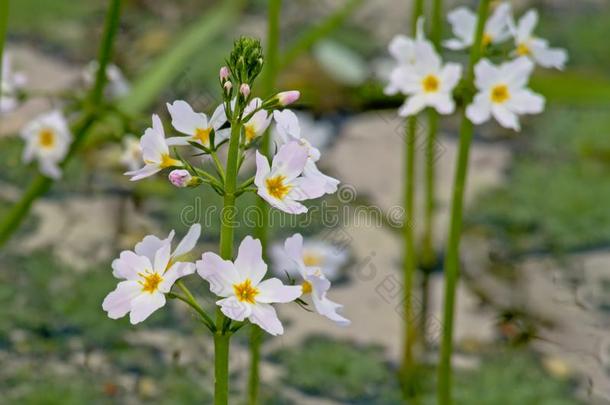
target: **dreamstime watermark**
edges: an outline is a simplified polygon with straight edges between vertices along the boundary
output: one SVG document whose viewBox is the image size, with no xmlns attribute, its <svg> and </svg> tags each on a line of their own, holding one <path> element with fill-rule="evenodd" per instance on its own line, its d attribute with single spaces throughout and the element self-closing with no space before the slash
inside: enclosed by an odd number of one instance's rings
<svg viewBox="0 0 610 405">
<path fill-rule="evenodd" d="M 398 205 L 390 207 L 386 212 L 376 205 L 363 205 L 355 204 L 357 196 L 355 188 L 350 185 L 341 185 L 336 195 L 337 202 L 324 200 L 318 205 L 311 205 L 306 214 L 292 215 L 276 209 L 264 210 L 255 205 L 240 208 L 232 207 L 228 208 L 206 203 L 202 197 L 197 196 L 191 203 L 184 206 L 180 212 L 180 220 L 186 227 L 199 222 L 204 228 L 220 222 L 222 226 L 253 228 L 261 226 L 297 228 L 319 225 L 327 229 L 334 229 L 348 225 L 367 228 L 380 228 L 386 226 L 398 228 L 403 227 L 405 216 L 404 207 Z M 410 220 L 407 225 L 412 226 Z"/>
</svg>

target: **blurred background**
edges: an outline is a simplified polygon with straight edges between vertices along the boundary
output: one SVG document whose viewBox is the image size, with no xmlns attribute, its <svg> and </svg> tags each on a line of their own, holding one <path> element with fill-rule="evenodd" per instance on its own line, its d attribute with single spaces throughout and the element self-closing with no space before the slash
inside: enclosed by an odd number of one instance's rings
<svg viewBox="0 0 610 405">
<path fill-rule="evenodd" d="M 197 253 L 217 248 L 219 198 L 203 188 L 176 191 L 162 176 L 133 185 L 122 174 L 123 131 L 140 136 L 155 111 L 167 120 L 166 102 L 184 98 L 201 111 L 211 112 L 218 100 L 217 72 L 239 33 L 265 38 L 267 1 L 125 0 L 114 62 L 120 70 L 108 95 L 130 119 L 127 130 L 117 132 L 111 122 L 99 127 L 99 136 L 117 142 L 91 142 L 46 197 L 37 202 L 30 216 L 0 255 L 0 403 L 48 404 L 147 403 L 171 404 L 210 403 L 212 388 L 212 346 L 203 326 L 196 323 L 186 308 L 173 302 L 137 327 L 108 319 L 100 307 L 104 296 L 116 286 L 109 264 L 120 250 L 130 248 L 146 234 L 185 233 L 189 224 L 200 221 L 205 227 Z M 524 119 L 521 134 L 505 130 L 494 123 L 477 128 L 471 156 L 464 238 L 462 242 L 463 276 L 459 287 L 456 327 L 456 404 L 610 404 L 610 93 L 610 4 L 603 0 L 512 1 L 517 16 L 535 6 L 542 17 L 537 33 L 571 55 L 566 72 L 536 70 L 531 87 L 548 98 L 544 114 Z M 283 3 L 281 26 L 283 59 L 277 89 L 300 89 L 303 95 L 298 107 L 305 135 L 323 150 L 322 169 L 344 182 L 339 194 L 314 202 L 308 219 L 296 221 L 277 215 L 272 233 L 277 240 L 298 231 L 327 247 L 326 265 L 334 272 L 331 298 L 345 305 L 344 313 L 354 323 L 343 329 L 296 306 L 282 306 L 280 316 L 287 327 L 284 336 L 264 341 L 262 371 L 264 404 L 402 404 L 396 377 L 401 343 L 401 243 L 395 215 L 402 196 L 403 121 L 395 114 L 403 99 L 384 97 L 382 90 L 390 61 L 386 48 L 393 35 L 409 33 L 409 0 L 291 0 Z M 15 201 L 36 170 L 21 163 L 23 143 L 17 136 L 21 127 L 37 114 L 62 104 L 49 94 L 69 96 L 85 90 L 88 66 L 95 56 L 107 1 L 100 0 L 11 1 L 8 49 L 14 69 L 28 76 L 27 88 L 41 94 L 0 119 L 0 216 Z M 419 402 L 432 405 L 442 302 L 442 271 L 433 272 L 416 309 L 427 334 Z M 442 259 L 459 121 L 455 116 L 443 120 L 437 146 L 438 206 L 435 234 L 439 255 Z M 247 329 L 234 338 L 231 369 L 233 403 L 240 403 L 247 380 Z M 212 302 L 205 285 L 194 276 L 186 284 L 204 301 Z M 447 11 L 458 5 L 474 6 L 475 2 L 446 0 Z M 421 154 L 427 133 L 421 120 Z M 238 230 L 237 241 L 250 231 L 244 226 Z M 336 223 L 320 213 L 335 211 Z M 253 196 L 242 199 L 243 208 L 253 203 Z M 447 53 L 446 58 L 463 61 L 463 56 Z M 318 34 L 314 44 L 307 41 L 313 30 Z M 423 176 L 417 187 L 423 196 Z M 411 223 L 419 230 L 418 216 Z"/>
</svg>

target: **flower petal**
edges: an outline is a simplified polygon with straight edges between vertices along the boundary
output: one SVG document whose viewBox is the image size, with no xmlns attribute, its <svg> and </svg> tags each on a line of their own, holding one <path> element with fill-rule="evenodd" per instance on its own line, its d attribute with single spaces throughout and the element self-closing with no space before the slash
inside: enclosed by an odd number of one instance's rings
<svg viewBox="0 0 610 405">
<path fill-rule="evenodd" d="M 244 302 L 239 301 L 235 296 L 233 296 L 217 301 L 216 304 L 220 306 L 222 313 L 231 319 L 238 321 L 242 321 L 246 318 L 250 316 L 252 312 L 252 305 Z"/>
<path fill-rule="evenodd" d="M 106 311 L 111 319 L 117 319 L 126 315 L 131 309 L 131 303 L 141 292 L 141 286 L 135 281 L 129 280 L 131 281 L 123 281 L 118 284 L 115 290 L 109 293 L 105 298 L 102 304 L 103 311 Z"/>
<path fill-rule="evenodd" d="M 196 262 L 197 273 L 210 284 L 210 290 L 215 294 L 222 297 L 226 297 L 234 294 L 233 285 L 242 281 L 233 264 L 231 261 L 221 259 L 217 254 L 211 252 L 207 252 L 202 255 L 202 259 Z"/>
<path fill-rule="evenodd" d="M 239 276 L 240 280 L 250 279 L 253 286 L 258 285 L 265 275 L 267 270 L 267 266 L 262 257 L 262 246 L 260 240 L 254 239 L 250 236 L 246 236 L 240 244 L 237 257 L 235 261 L 235 268 Z"/>
<path fill-rule="evenodd" d="M 256 301 L 262 303 L 287 303 L 293 301 L 302 295 L 302 290 L 301 286 L 292 286 L 284 285 L 278 278 L 273 278 L 262 281 L 257 287 L 259 293 L 256 297 Z"/>
<path fill-rule="evenodd" d="M 173 253 L 172 256 L 177 258 L 181 256 L 190 252 L 195 246 L 200 236 L 201 232 L 201 225 L 197 223 L 192 225 L 187 233 L 184 237 L 180 242 Z"/>
<path fill-rule="evenodd" d="M 166 301 L 165 295 L 161 293 L 143 293 L 136 297 L 131 303 L 130 322 L 132 324 L 140 323 L 146 319 L 154 312 L 165 305 Z"/>
<path fill-rule="evenodd" d="M 252 305 L 252 312 L 249 318 L 251 322 L 259 326 L 264 330 L 272 335 L 279 335 L 283 334 L 284 330 L 275 310 L 270 304 L 262 304 Z"/>
<path fill-rule="evenodd" d="M 206 129 L 208 126 L 207 118 L 204 114 L 196 113 L 188 103 L 182 100 L 178 100 L 171 104 L 167 103 L 167 108 L 172 118 L 172 126 L 178 131 L 187 135 L 192 135 L 196 133 L 197 128 Z"/>
</svg>

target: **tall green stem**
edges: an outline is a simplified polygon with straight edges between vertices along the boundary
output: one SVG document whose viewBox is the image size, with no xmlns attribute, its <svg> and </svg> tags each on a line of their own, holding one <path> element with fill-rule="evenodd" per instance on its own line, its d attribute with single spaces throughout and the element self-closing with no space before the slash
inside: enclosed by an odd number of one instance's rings
<svg viewBox="0 0 610 405">
<path fill-rule="evenodd" d="M 8 24 L 9 4 L 9 0 L 0 0 L 0 84 L 2 81 L 2 63 L 7 32 Z M 0 93 L 2 90 L 0 87 Z"/>
<path fill-rule="evenodd" d="M 118 27 L 120 15 L 121 0 L 111 0 L 105 19 L 104 32 L 98 55 L 98 70 L 94 84 L 87 98 L 86 110 L 82 119 L 73 125 L 74 140 L 61 166 L 63 168 L 82 143 L 85 136 L 95 121 L 103 96 L 103 92 L 106 82 L 106 68 L 110 60 L 114 41 Z M 38 174 L 34 180 L 25 191 L 20 200 L 14 204 L 0 223 L 0 246 L 6 242 L 26 216 L 32 204 L 38 197 L 47 192 L 52 184 L 52 179 Z M 0 0 L 3 4 L 8 2 L 4 0 Z"/>
<path fill-rule="evenodd" d="M 405 218 L 403 228 L 404 247 L 403 270 L 404 285 L 403 290 L 404 295 L 403 300 L 404 307 L 403 312 L 405 330 L 404 331 L 404 342 L 402 367 L 403 381 L 408 384 L 410 375 L 413 370 L 413 350 L 416 334 L 415 318 L 413 314 L 413 301 L 412 297 L 414 278 L 416 267 L 416 261 L 413 220 L 414 216 L 415 188 L 415 151 L 417 131 L 417 117 L 413 116 L 407 119 L 405 146 L 405 177 L 404 198 Z M 423 0 L 416 0 L 413 5 L 411 27 L 411 34 L 415 38 L 418 18 L 423 14 Z"/>
<path fill-rule="evenodd" d="M 236 106 L 231 123 L 231 133 L 225 173 L 226 173 L 223 206 L 221 217 L 220 242 L 220 256 L 226 260 L 233 260 L 234 231 L 237 209 L 235 203 L 236 197 L 240 138 L 242 126 L 240 120 L 241 113 Z M 215 351 L 215 390 L 214 401 L 215 405 L 228 405 L 228 389 L 229 385 L 228 362 L 230 337 L 231 333 L 223 328 L 226 318 L 218 308 L 216 314 L 216 332 L 214 337 Z"/>
<path fill-rule="evenodd" d="M 268 26 L 265 65 L 262 84 L 263 92 L 265 97 L 271 96 L 275 88 L 279 59 L 280 19 L 282 0 L 269 0 L 268 9 Z M 263 333 L 259 326 L 251 324 L 250 349 L 250 372 L 248 382 L 248 397 L 247 401 L 249 405 L 254 405 L 258 404 L 260 348 L 263 337 Z M 263 249 L 263 255 L 266 256 L 266 251 L 268 242 L 269 216 L 269 205 L 262 199 L 258 196 L 256 202 L 257 211 L 260 215 L 260 220 L 257 224 L 254 234 L 261 242 Z M 270 132 L 268 129 L 263 136 L 261 147 L 261 153 L 270 159 L 271 145 Z"/>
<path fill-rule="evenodd" d="M 436 264 L 436 256 L 434 248 L 434 215 L 436 207 L 435 182 L 435 173 L 436 149 L 439 115 L 434 109 L 429 109 L 428 114 L 428 134 L 426 146 L 425 202 L 424 225 L 420 263 L 422 271 L 422 299 L 420 322 L 420 330 L 422 334 L 422 342 L 426 345 L 426 321 L 428 317 L 429 279 L 431 271 Z M 442 52 L 440 46 L 442 34 L 442 0 L 434 0 L 431 15 L 431 23 L 430 38 L 438 53 Z"/>
<path fill-rule="evenodd" d="M 470 147 L 473 135 L 473 124 L 467 119 L 464 108 L 460 133 L 459 151 L 456 164 L 451 211 L 451 217 L 445 264 L 445 292 L 442 341 L 438 377 L 438 405 L 451 405 L 451 363 L 455 298 L 457 281 L 459 276 L 459 248 L 462 225 L 463 209 L 463 202 Z M 472 87 L 474 80 L 474 67 L 481 57 L 482 51 L 482 41 L 485 24 L 489 10 L 490 0 L 481 0 L 479 4 L 475 40 L 471 50 L 469 67 L 465 78 L 467 88 Z M 465 99 L 465 106 L 472 102 L 472 95 L 468 95 Z"/>
</svg>

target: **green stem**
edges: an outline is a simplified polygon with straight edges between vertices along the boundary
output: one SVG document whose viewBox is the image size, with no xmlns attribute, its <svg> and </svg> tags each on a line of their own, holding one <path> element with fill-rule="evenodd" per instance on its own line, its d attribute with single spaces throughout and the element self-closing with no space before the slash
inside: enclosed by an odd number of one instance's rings
<svg viewBox="0 0 610 405">
<path fill-rule="evenodd" d="M 269 0 L 268 7 L 268 11 L 267 42 L 265 60 L 265 67 L 262 84 L 264 97 L 269 97 L 274 92 L 279 62 L 280 21 L 282 0 Z M 250 370 L 248 382 L 247 403 L 250 405 L 254 405 L 258 404 L 259 378 L 260 348 L 263 336 L 262 331 L 258 325 L 251 325 L 250 348 Z M 258 197 L 256 201 L 257 212 L 260 212 L 260 220 L 256 225 L 254 234 L 261 242 L 263 249 L 263 255 L 266 256 L 266 251 L 268 242 L 269 226 L 268 220 L 269 216 L 269 206 L 262 198 Z M 271 145 L 270 132 L 268 129 L 263 136 L 261 147 L 261 153 L 269 159 L 271 156 Z"/>
<path fill-rule="evenodd" d="M 452 403 L 451 390 L 451 363 L 456 286 L 459 275 L 459 248 L 462 225 L 464 188 L 465 189 L 470 147 L 473 135 L 473 124 L 466 118 L 465 109 L 462 113 L 462 124 L 460 130 L 460 141 L 455 173 L 451 212 L 451 217 L 445 264 L 445 290 L 443 328 L 438 376 L 438 405 L 448 405 Z M 476 34 L 474 43 L 471 49 L 469 68 L 465 79 L 467 85 L 472 86 L 474 79 L 474 67 L 481 57 L 483 32 L 489 9 L 490 0 L 481 0 L 478 9 Z M 472 96 L 468 96 L 464 105 L 468 105 L 472 100 Z"/>
<path fill-rule="evenodd" d="M 413 348 L 417 332 L 413 312 L 413 302 L 412 298 L 414 279 L 416 268 L 416 256 L 414 238 L 414 227 L 412 222 L 414 218 L 415 184 L 415 154 L 417 123 L 417 116 L 407 118 L 406 130 L 405 171 L 404 205 L 405 211 L 405 216 L 403 228 L 404 249 L 403 268 L 404 285 L 403 290 L 403 298 L 404 336 L 403 357 L 401 370 L 403 375 L 403 386 L 408 395 L 410 395 L 409 385 L 411 380 L 410 376 L 413 371 Z M 415 38 L 417 29 L 417 21 L 423 12 L 423 0 L 417 0 L 413 4 L 411 27 L 411 34 Z"/>
<path fill-rule="evenodd" d="M 231 122 L 231 133 L 225 173 L 226 177 L 224 186 L 223 209 L 221 215 L 220 244 L 220 256 L 226 260 L 233 260 L 233 253 L 234 233 L 236 209 L 235 201 L 237 184 L 238 164 L 240 150 L 239 145 L 242 127 L 239 107 L 236 105 Z M 214 404 L 219 405 L 228 405 L 228 364 L 230 332 L 228 328 L 230 321 L 218 308 L 216 312 L 216 332 L 214 336 L 215 350 L 215 387 Z"/>
<path fill-rule="evenodd" d="M 222 333 L 219 329 L 214 335 L 215 365 L 215 381 L 214 386 L 215 390 L 214 403 L 216 405 L 226 405 L 230 402 L 228 401 L 229 377 L 229 361 L 230 333 Z"/>
<path fill-rule="evenodd" d="M 105 72 L 111 56 L 112 48 L 119 23 L 121 0 L 112 0 L 106 14 L 104 31 L 98 57 L 98 70 L 95 81 L 87 100 L 88 104 L 81 120 L 73 126 L 74 140 L 61 166 L 63 168 L 77 150 L 97 118 L 97 111 L 102 101 L 106 78 Z M 29 211 L 33 202 L 39 197 L 48 191 L 52 184 L 52 179 L 38 174 L 26 190 L 19 201 L 12 206 L 10 210 L 0 223 L 0 247 L 6 242 L 24 219 Z"/>
<path fill-rule="evenodd" d="M 215 332 L 215 326 L 213 321 L 205 311 L 199 304 L 188 288 L 184 285 L 182 281 L 177 281 L 176 284 L 179 288 L 186 296 L 186 303 L 190 305 L 202 318 L 208 327 L 213 332 Z M 181 299 L 180 295 L 175 297 Z"/>
<path fill-rule="evenodd" d="M 9 0 L 0 0 L 0 84 L 2 81 L 2 63 L 7 32 L 8 24 L 9 4 Z M 2 91 L 1 87 L 0 91 Z"/>
</svg>

